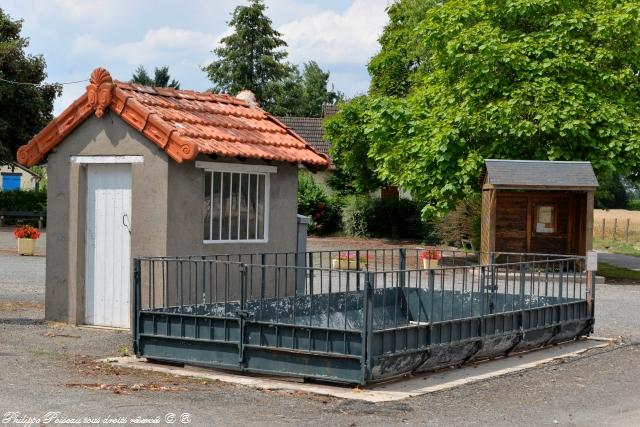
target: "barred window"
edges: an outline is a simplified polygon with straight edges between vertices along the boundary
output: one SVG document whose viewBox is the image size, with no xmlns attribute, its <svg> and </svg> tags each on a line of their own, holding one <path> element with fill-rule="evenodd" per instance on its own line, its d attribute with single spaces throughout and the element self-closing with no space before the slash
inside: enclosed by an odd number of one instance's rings
<svg viewBox="0 0 640 427">
<path fill-rule="evenodd" d="M 227 164 L 227 167 L 219 167 L 223 170 L 205 169 L 204 210 L 204 243 L 243 241 L 268 241 L 269 173 L 263 172 L 237 172 L 231 171 L 236 165 Z M 247 167 L 251 165 L 239 165 Z"/>
</svg>

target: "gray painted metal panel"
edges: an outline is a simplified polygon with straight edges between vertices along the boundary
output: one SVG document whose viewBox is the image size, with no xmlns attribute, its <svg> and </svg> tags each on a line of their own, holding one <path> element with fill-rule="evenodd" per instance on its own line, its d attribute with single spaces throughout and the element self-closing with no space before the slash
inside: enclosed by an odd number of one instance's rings
<svg viewBox="0 0 640 427">
<path fill-rule="evenodd" d="M 431 270 L 409 270 L 405 267 L 415 254 L 403 249 L 391 256 L 381 256 L 378 265 L 372 257 L 366 261 L 369 271 L 342 271 L 316 267 L 315 253 L 306 253 L 307 266 L 295 266 L 296 255 L 281 257 L 258 256 L 263 262 L 269 260 L 275 264 L 249 265 L 224 259 L 136 259 L 135 327 L 134 346 L 137 356 L 159 360 L 196 364 L 240 371 L 283 375 L 354 384 L 364 384 L 413 373 L 457 365 L 473 360 L 492 358 L 577 338 L 590 333 L 593 325 L 593 307 L 587 304 L 587 289 L 592 291 L 593 283 L 585 283 L 584 258 L 530 255 L 511 255 L 519 261 L 487 266 L 469 264 L 469 255 L 450 255 L 463 262 Z M 280 289 L 280 284 L 299 276 L 295 271 L 303 268 L 307 293 L 290 294 L 253 296 L 247 289 L 251 281 L 275 280 L 265 288 Z M 143 279 L 157 281 L 163 291 L 152 290 L 151 295 L 170 294 L 169 288 L 187 289 L 183 279 L 196 290 L 192 299 L 182 295 L 178 304 L 167 304 L 168 298 L 144 303 L 139 291 Z M 163 270 L 173 273 L 172 263 L 190 264 L 174 282 L 154 275 L 159 262 Z M 215 266 L 225 274 L 205 274 Z M 261 274 L 261 279 L 250 279 L 250 273 Z M 239 287 L 239 292 L 230 292 L 230 287 Z"/>
</svg>

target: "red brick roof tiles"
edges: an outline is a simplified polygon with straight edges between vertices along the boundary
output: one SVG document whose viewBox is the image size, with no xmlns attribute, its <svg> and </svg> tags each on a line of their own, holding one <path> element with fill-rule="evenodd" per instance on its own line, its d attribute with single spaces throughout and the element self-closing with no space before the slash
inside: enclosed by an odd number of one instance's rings
<svg viewBox="0 0 640 427">
<path fill-rule="evenodd" d="M 300 137 L 280 122 L 261 109 L 251 107 L 245 102 L 232 96 L 166 88 L 153 88 L 113 80 L 106 70 L 99 68 L 93 71 L 86 92 L 50 123 L 28 143 L 18 149 L 18 161 L 27 166 L 35 165 L 40 161 L 74 129 L 94 112 L 97 117 L 102 117 L 105 109 L 109 109 L 165 151 L 171 158 L 180 163 L 193 160 L 200 153 L 228 157 L 237 157 L 298 163 L 314 168 L 326 168 L 329 164 L 327 156 L 316 151 Z"/>
</svg>

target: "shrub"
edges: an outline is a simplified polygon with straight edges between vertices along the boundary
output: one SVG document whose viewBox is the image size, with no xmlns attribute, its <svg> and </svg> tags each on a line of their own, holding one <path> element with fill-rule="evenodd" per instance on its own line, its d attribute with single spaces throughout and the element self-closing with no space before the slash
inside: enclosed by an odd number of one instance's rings
<svg viewBox="0 0 640 427">
<path fill-rule="evenodd" d="M 322 187 L 316 183 L 310 175 L 304 172 L 299 174 L 298 183 L 298 213 L 310 217 L 309 233 L 316 234 L 325 234 L 333 232 L 339 229 L 340 223 L 340 215 L 341 205 L 338 199 L 328 196 Z"/>
<path fill-rule="evenodd" d="M 462 239 L 470 239 L 477 251 L 480 247 L 481 223 L 481 210 L 482 206 L 481 195 L 478 193 L 473 193 L 458 202 L 453 210 L 439 218 L 434 220 L 435 232 L 440 241 L 450 245 L 459 246 Z"/>
<path fill-rule="evenodd" d="M 370 216 L 372 201 L 369 196 L 349 196 L 342 210 L 342 219 L 343 231 L 348 235 L 360 237 L 369 237 L 368 223 L 368 219 Z"/>
<path fill-rule="evenodd" d="M 628 202 L 628 209 L 630 210 L 639 211 L 640 209 L 640 199 L 630 199 Z"/>
<path fill-rule="evenodd" d="M 19 211 L 42 212 L 46 212 L 46 191 L 40 190 L 29 190 L 27 191 L 12 191 L 0 192 L 0 211 Z"/>
<path fill-rule="evenodd" d="M 402 198 L 382 198 L 380 199 L 373 199 L 367 222 L 370 235 L 374 237 L 380 237 L 396 239 L 414 239 L 421 240 L 427 237 L 427 226 L 421 219 L 420 209 L 414 201 Z"/>
<path fill-rule="evenodd" d="M 346 234 L 361 237 L 374 237 L 398 239 L 412 239 L 421 240 L 429 238 L 429 226 L 422 221 L 419 208 L 412 200 L 388 198 L 380 199 L 373 199 L 368 196 L 352 196 L 347 199 L 342 215 L 343 228 Z"/>
</svg>

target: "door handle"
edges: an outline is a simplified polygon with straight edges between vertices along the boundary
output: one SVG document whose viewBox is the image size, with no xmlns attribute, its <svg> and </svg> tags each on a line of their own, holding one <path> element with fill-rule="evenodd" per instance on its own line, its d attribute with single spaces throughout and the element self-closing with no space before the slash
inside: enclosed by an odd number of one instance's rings
<svg viewBox="0 0 640 427">
<path fill-rule="evenodd" d="M 130 221 L 127 213 L 124 213 L 122 217 L 122 222 L 124 227 L 126 228 L 130 235 L 131 233 Z"/>
</svg>

